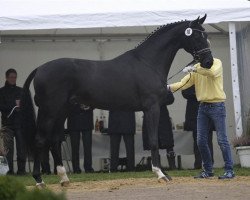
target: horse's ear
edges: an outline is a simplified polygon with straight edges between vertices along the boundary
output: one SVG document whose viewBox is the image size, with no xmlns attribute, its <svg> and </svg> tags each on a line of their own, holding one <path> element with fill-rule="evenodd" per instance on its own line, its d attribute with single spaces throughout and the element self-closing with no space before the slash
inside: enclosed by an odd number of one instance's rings
<svg viewBox="0 0 250 200">
<path fill-rule="evenodd" d="M 203 24 L 207 16 L 205 13 L 204 17 L 203 17 L 199 20 L 199 24 Z"/>
<path fill-rule="evenodd" d="M 195 26 L 199 24 L 199 19 L 200 21 L 199 17 L 200 19 L 200 15 L 196 20 L 192 21 L 191 20 L 190 27 Z"/>
</svg>

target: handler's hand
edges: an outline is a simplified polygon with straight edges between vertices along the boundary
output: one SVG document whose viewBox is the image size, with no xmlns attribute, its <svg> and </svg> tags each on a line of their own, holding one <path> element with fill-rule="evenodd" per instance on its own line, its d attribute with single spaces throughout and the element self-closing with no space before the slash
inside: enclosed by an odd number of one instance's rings
<svg viewBox="0 0 250 200">
<path fill-rule="evenodd" d="M 185 67 L 182 71 L 185 73 L 188 73 L 196 71 L 196 68 L 193 66 L 189 66 Z"/>
<path fill-rule="evenodd" d="M 16 106 L 19 107 L 20 107 L 20 100 L 16 100 L 15 103 L 16 101 Z"/>
</svg>

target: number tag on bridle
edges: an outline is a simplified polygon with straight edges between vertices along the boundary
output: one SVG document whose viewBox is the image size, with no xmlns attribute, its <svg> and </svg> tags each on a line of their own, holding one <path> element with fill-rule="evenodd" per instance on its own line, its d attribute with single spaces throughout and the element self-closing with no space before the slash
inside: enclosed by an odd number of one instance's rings
<svg viewBox="0 0 250 200">
<path fill-rule="evenodd" d="M 187 28 L 185 31 L 185 35 L 187 36 L 191 36 L 193 31 L 191 28 Z"/>
</svg>

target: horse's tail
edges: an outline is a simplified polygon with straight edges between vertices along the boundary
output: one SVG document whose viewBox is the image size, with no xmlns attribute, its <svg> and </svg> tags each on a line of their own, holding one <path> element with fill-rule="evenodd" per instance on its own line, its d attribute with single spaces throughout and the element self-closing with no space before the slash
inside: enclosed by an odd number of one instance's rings
<svg viewBox="0 0 250 200">
<path fill-rule="evenodd" d="M 31 93 L 29 89 L 30 85 L 36 74 L 37 70 L 37 67 L 36 69 L 32 71 L 26 80 L 23 87 L 23 91 L 21 99 L 21 107 L 20 105 L 21 111 L 21 130 L 26 141 L 26 145 L 28 153 L 34 152 L 35 143 L 36 125 L 36 118 L 35 111 L 32 99 Z"/>
<path fill-rule="evenodd" d="M 25 90 L 29 90 L 30 85 L 32 81 L 36 74 L 38 68 L 35 69 L 30 73 L 25 82 L 23 88 Z"/>
</svg>

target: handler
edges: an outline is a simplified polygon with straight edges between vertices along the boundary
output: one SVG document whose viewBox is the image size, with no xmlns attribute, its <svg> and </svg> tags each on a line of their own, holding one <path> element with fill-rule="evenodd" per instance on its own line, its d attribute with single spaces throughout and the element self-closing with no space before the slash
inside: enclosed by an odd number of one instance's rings
<svg viewBox="0 0 250 200">
<path fill-rule="evenodd" d="M 193 143 L 194 157 L 195 155 L 194 169 L 201 169 L 202 167 L 202 161 L 200 153 L 197 144 L 197 118 L 199 106 L 200 102 L 198 102 L 195 94 L 195 89 L 194 85 L 188 89 L 182 90 L 182 95 L 186 100 L 187 98 L 186 110 L 185 117 L 184 130 L 187 131 L 192 131 L 193 135 L 194 145 Z M 209 122 L 209 126 L 208 143 L 213 162 L 214 164 L 213 153 L 213 142 L 212 144 L 213 136 L 214 126 L 211 120 Z"/>
<path fill-rule="evenodd" d="M 214 58 L 212 68 L 203 68 L 200 63 L 199 63 L 194 66 L 188 66 L 182 71 L 188 73 L 180 82 L 168 85 L 168 89 L 174 92 L 180 89 L 183 90 L 195 85 L 195 91 L 197 99 L 200 103 L 198 112 L 197 123 L 197 143 L 201 154 L 204 170 L 198 175 L 193 178 L 208 178 L 214 176 L 213 169 L 213 165 L 211 153 L 209 149 L 208 142 L 209 124 L 209 120 L 212 120 L 215 126 L 217 136 L 217 140 L 223 155 L 223 159 L 225 163 L 225 171 L 224 175 L 217 177 L 220 179 L 232 179 L 235 175 L 233 169 L 233 163 L 230 146 L 227 138 L 226 127 L 226 114 L 225 103 L 226 97 L 225 93 L 223 89 L 223 74 L 222 63 L 220 59 Z"/>
</svg>

